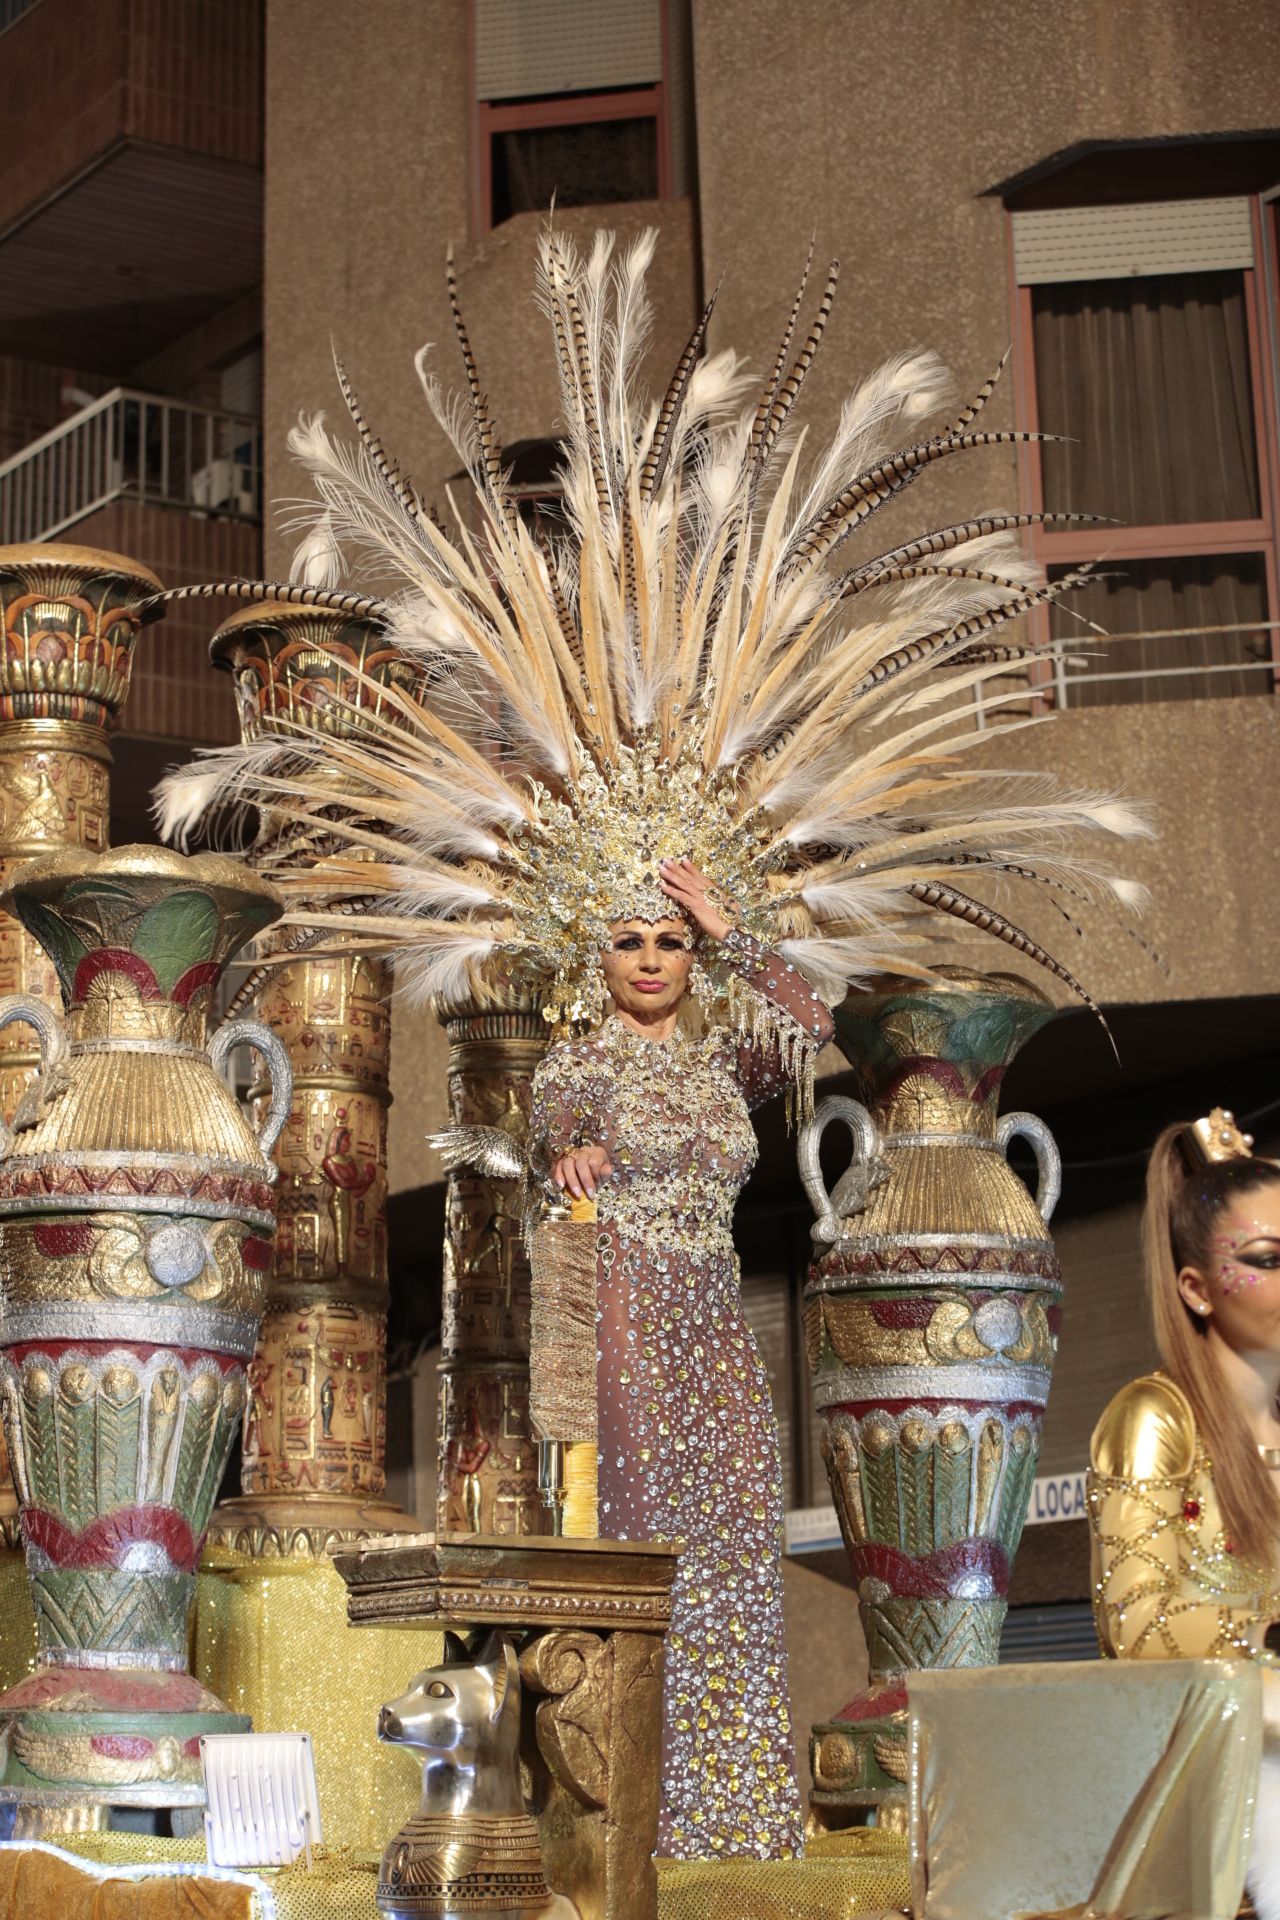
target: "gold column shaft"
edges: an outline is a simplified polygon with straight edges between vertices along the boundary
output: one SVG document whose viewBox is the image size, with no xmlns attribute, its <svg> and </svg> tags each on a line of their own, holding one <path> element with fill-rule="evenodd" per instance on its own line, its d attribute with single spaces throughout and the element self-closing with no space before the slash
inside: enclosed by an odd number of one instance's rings
<svg viewBox="0 0 1280 1920">
<path fill-rule="evenodd" d="M 241 1481 L 246 1495 L 329 1495 L 358 1505 L 385 1493 L 385 1356 L 388 1295 L 386 1223 L 390 1019 L 388 970 L 382 963 L 355 954 L 301 959 L 271 970 L 257 996 L 258 1016 L 281 1036 L 295 1069 L 293 1109 L 277 1147 L 279 1225 L 269 1303 L 253 1365 L 254 1393 L 246 1430 Z M 255 1107 L 266 1096 L 254 1089 Z"/>
<path fill-rule="evenodd" d="M 550 1530 L 537 1486 L 537 1448 L 530 1429 L 528 1407 L 530 1278 L 513 1184 L 459 1171 L 448 1178 L 443 1281 L 437 1526 L 440 1533 L 541 1534 Z M 533 1073 L 548 1044 L 549 1034 L 532 999 L 508 988 L 495 990 L 488 1005 L 452 1005 L 439 1010 L 449 1041 L 448 1081 L 453 1124 L 496 1126 L 522 1140 L 527 1130 Z"/>
<path fill-rule="evenodd" d="M 268 1305 L 250 1372 L 240 1497 L 223 1503 L 213 1518 L 208 1566 L 232 1557 L 319 1554 L 332 1544 L 413 1526 L 409 1516 L 385 1500 L 387 1257 L 386 1221 L 391 979 L 388 965 L 330 942 L 324 956 L 296 946 L 294 959 L 269 965 L 256 992 L 256 1012 L 286 1046 L 295 1078 L 292 1109 L 274 1155 L 279 1170 L 278 1224 Z M 411 684 L 414 672 L 373 620 L 267 602 L 232 615 L 212 638 L 211 659 L 231 674 L 245 740 L 281 722 L 314 736 L 348 738 L 382 710 L 381 687 Z M 296 872 L 305 872 L 323 852 L 323 837 L 264 815 L 259 849 L 274 845 Z"/>
</svg>

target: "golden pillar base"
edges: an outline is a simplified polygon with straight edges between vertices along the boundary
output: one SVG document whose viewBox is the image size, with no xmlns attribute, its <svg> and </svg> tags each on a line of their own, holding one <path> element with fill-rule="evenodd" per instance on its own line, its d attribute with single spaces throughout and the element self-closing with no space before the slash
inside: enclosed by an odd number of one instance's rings
<svg viewBox="0 0 1280 1920">
<path fill-rule="evenodd" d="M 313 1741 L 324 1846 L 375 1849 L 417 1809 L 421 1771 L 412 1754 L 377 1742 L 376 1725 L 379 1706 L 402 1691 L 413 1672 L 442 1658 L 443 1642 L 434 1636 L 409 1636 L 390 1628 L 354 1635 L 346 1628 L 346 1588 L 326 1557 L 254 1558 L 219 1547 L 208 1549 L 198 1578 L 194 1670 L 237 1712 L 251 1715 L 255 1733 L 309 1730 Z"/>
<path fill-rule="evenodd" d="M 658 1920 L 658 1884 L 653 1860 L 660 1806 L 663 1640 L 670 1622 L 671 1590 L 680 1550 L 666 1544 L 441 1534 L 400 1539 L 335 1554 L 335 1569 L 347 1586 L 349 1622 L 368 1630 L 391 1626 L 504 1628 L 517 1637 L 523 1686 L 523 1747 L 548 1883 L 577 1903 L 582 1920 Z"/>
</svg>

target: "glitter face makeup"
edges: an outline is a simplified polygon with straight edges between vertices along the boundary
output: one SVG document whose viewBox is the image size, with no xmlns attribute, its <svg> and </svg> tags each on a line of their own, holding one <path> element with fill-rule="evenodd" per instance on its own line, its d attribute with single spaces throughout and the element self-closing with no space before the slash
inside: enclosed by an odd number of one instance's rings
<svg viewBox="0 0 1280 1920">
<path fill-rule="evenodd" d="M 1280 1270 L 1280 1238 L 1267 1223 L 1253 1219 L 1235 1233 L 1215 1235 L 1210 1245 L 1217 1258 L 1217 1278 L 1225 1297 L 1229 1298 L 1247 1287 L 1257 1287 L 1272 1273 Z"/>
</svg>

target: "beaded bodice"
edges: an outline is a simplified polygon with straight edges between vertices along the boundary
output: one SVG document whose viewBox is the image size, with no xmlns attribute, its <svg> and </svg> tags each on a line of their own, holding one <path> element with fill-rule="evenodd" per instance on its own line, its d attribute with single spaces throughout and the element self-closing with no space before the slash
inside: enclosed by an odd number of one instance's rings
<svg viewBox="0 0 1280 1920">
<path fill-rule="evenodd" d="M 1274 1569 L 1252 1563 L 1236 1553 L 1225 1530 L 1211 1463 L 1185 1396 L 1171 1379 L 1156 1373 L 1130 1383 L 1109 1405 L 1093 1434 L 1088 1490 L 1095 1622 L 1101 1649 L 1111 1657 L 1208 1657 L 1231 1654 L 1271 1662 L 1262 1644 L 1267 1626 L 1280 1615 L 1280 1582 Z"/>
</svg>

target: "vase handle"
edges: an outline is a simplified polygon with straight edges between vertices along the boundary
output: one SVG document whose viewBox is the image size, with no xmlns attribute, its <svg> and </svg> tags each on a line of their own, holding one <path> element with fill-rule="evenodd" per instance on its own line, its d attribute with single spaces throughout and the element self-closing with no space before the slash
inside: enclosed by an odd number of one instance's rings
<svg viewBox="0 0 1280 1920">
<path fill-rule="evenodd" d="M 863 1211 L 872 1188 L 884 1177 L 879 1159 L 880 1137 L 869 1110 L 859 1102 L 841 1095 L 822 1100 L 810 1122 L 802 1129 L 798 1144 L 798 1163 L 802 1181 L 816 1217 L 810 1237 L 820 1246 L 833 1246 L 841 1236 L 843 1219 L 850 1213 Z M 834 1122 L 846 1123 L 853 1137 L 853 1155 L 849 1166 L 829 1194 L 823 1180 L 820 1163 L 820 1144 L 825 1128 Z"/>
<path fill-rule="evenodd" d="M 250 1046 L 262 1057 L 269 1071 L 271 1090 L 269 1112 L 258 1137 L 258 1143 L 264 1155 L 269 1159 L 289 1116 L 292 1104 L 293 1074 L 288 1054 L 279 1036 L 262 1022 L 248 1019 L 238 1019 L 225 1024 L 216 1032 L 209 1046 L 209 1057 L 215 1071 L 221 1072 L 227 1056 L 240 1045 Z M 278 1170 L 273 1163 L 269 1177 L 274 1182 Z"/>
<path fill-rule="evenodd" d="M 31 995 L 14 994 L 0 997 L 0 1030 L 17 1022 L 23 1022 L 35 1029 L 39 1050 L 39 1061 L 35 1078 L 25 1090 L 15 1109 L 12 1128 L 0 1118 L 0 1160 L 11 1152 L 15 1134 L 38 1123 L 42 1110 L 63 1092 L 68 1084 L 68 1044 L 61 1016 L 46 1002 Z"/>
<path fill-rule="evenodd" d="M 1058 1148 L 1051 1132 L 1043 1121 L 1032 1113 L 1016 1112 L 1004 1116 L 999 1120 L 995 1132 L 995 1141 L 1000 1150 L 1007 1155 L 1009 1145 L 1014 1138 L 1023 1137 L 1031 1146 L 1037 1163 L 1038 1183 L 1035 1204 L 1046 1226 L 1050 1223 L 1061 1193 L 1061 1161 Z"/>
</svg>

